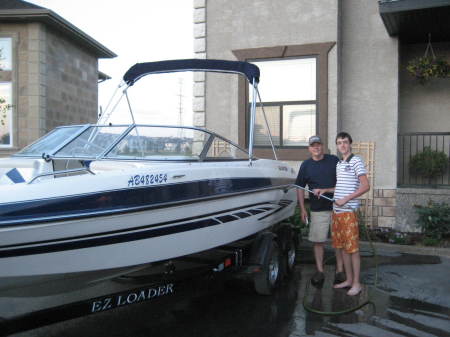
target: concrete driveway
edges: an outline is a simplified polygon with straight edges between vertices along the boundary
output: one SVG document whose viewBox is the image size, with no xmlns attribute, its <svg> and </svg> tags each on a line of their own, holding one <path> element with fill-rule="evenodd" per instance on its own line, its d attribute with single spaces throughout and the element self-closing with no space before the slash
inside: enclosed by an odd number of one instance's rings
<svg viewBox="0 0 450 337">
<path fill-rule="evenodd" d="M 331 265 L 326 268 L 326 281 L 322 289 L 309 288 L 305 291 L 314 270 L 310 246 L 301 246 L 299 263 L 292 278 L 284 281 L 282 286 L 273 296 L 257 296 L 251 286 L 240 282 L 225 283 L 211 282 L 207 283 L 201 295 L 180 298 L 174 297 L 167 301 L 156 303 L 146 302 L 56 324 L 14 335 L 24 337 L 37 336 L 44 337 L 99 336 L 166 337 L 182 336 L 203 337 L 293 337 L 314 335 L 323 337 L 338 336 L 450 336 L 450 259 L 446 257 L 406 254 L 394 250 L 378 252 L 378 290 L 369 285 L 374 283 L 376 271 L 374 258 L 363 258 L 362 279 L 367 286 L 358 298 L 349 297 L 342 291 L 336 291 L 331 288 L 334 269 Z M 353 313 L 339 316 L 323 316 L 305 311 L 303 304 L 304 298 L 307 304 L 319 310 L 331 311 L 345 309 L 370 300 L 373 304 L 367 305 Z"/>
</svg>

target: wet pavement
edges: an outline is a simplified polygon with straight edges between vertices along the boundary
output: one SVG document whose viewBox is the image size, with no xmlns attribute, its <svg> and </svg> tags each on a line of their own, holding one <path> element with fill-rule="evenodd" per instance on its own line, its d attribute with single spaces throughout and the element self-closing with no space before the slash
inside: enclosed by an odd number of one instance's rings
<svg viewBox="0 0 450 337">
<path fill-rule="evenodd" d="M 345 336 L 450 336 L 450 259 L 442 257 L 382 252 L 378 252 L 378 268 L 375 268 L 375 259 L 371 257 L 362 258 L 362 280 L 366 285 L 360 296 L 348 297 L 343 290 L 333 290 L 331 286 L 334 270 L 332 266 L 326 266 L 326 282 L 321 290 L 307 285 L 314 272 L 313 259 L 309 247 L 303 247 L 300 252 L 299 263 L 292 277 L 284 281 L 276 293 L 271 296 L 256 295 L 250 285 L 241 281 L 225 282 L 210 281 L 201 292 L 195 296 L 171 297 L 159 302 L 144 302 L 56 324 L 14 335 L 24 337 L 88 336 L 93 337 L 113 336 L 154 337 L 182 336 L 209 337 L 252 337 Z M 369 301 L 371 303 L 351 313 L 337 316 L 325 316 L 305 311 L 303 301 L 313 309 L 323 311 L 339 311 L 354 307 Z M 378 289 L 372 287 L 376 279 Z"/>
</svg>

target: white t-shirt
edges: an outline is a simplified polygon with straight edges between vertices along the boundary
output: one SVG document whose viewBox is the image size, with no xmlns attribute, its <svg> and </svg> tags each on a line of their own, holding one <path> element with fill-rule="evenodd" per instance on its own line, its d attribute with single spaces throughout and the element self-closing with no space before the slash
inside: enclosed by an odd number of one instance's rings
<svg viewBox="0 0 450 337">
<path fill-rule="evenodd" d="M 351 154 L 347 160 L 342 160 L 337 163 L 336 170 L 336 178 L 337 180 L 334 195 L 334 199 L 337 200 L 341 199 L 355 192 L 360 186 L 359 177 L 367 174 L 364 164 L 361 158 L 358 156 Z M 355 199 L 352 199 L 343 206 L 345 207 L 339 207 L 334 203 L 334 212 L 348 212 L 350 207 L 353 209 L 357 209 L 360 205 L 359 200 Z"/>
</svg>

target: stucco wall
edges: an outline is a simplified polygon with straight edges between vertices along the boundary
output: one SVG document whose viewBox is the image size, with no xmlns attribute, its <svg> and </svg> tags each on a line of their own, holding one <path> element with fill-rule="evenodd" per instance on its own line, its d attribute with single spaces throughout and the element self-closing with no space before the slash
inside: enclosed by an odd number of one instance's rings
<svg viewBox="0 0 450 337">
<path fill-rule="evenodd" d="M 217 58 L 234 59 L 233 50 L 337 41 L 337 45 L 330 50 L 328 61 L 329 70 L 328 75 L 328 120 L 329 148 L 334 152 L 334 135 L 339 131 L 349 131 L 356 142 L 375 142 L 375 186 L 380 189 L 391 189 L 396 187 L 399 90 L 398 79 L 399 63 L 398 40 L 388 36 L 379 13 L 377 0 L 315 1 L 295 1 L 284 0 L 275 2 L 266 0 L 244 2 L 219 0 L 206 1 L 206 58 Z M 220 84 L 208 76 L 206 86 L 206 127 L 226 135 L 237 142 L 237 121 L 238 108 L 236 79 L 226 79 Z"/>
<path fill-rule="evenodd" d="M 315 0 L 301 1 L 281 0 L 241 1 L 209 0 L 206 4 L 206 50 L 207 58 L 227 59 L 235 60 L 232 50 L 290 45 L 299 45 L 312 43 L 333 42 L 337 40 L 338 1 L 333 0 L 313 1 Z M 233 78 L 226 79 L 221 83 L 213 79 L 208 73 L 206 87 L 206 127 L 222 134 L 237 142 L 238 134 L 238 118 L 237 79 Z M 334 74 L 329 77 L 329 95 L 335 95 L 329 99 L 329 116 L 331 123 L 336 123 L 337 96 L 337 54 L 335 48 L 330 51 L 329 58 L 329 74 Z"/>
<path fill-rule="evenodd" d="M 344 0 L 342 4 L 341 29 L 341 61 L 340 85 L 341 99 L 340 116 L 341 130 L 349 132 L 355 141 L 365 142 L 370 141 L 375 142 L 375 186 L 380 189 L 396 188 L 397 152 L 398 94 L 398 43 L 397 39 L 389 37 L 384 26 L 379 13 L 377 0 L 364 1 L 356 0 Z"/>
<path fill-rule="evenodd" d="M 426 48 L 426 44 L 415 44 L 411 45 L 402 45 L 400 55 L 401 55 L 400 68 L 400 92 L 399 127 L 400 133 L 415 132 L 450 132 L 450 79 L 434 79 L 423 85 L 407 72 L 406 67 L 411 59 L 423 56 Z M 450 43 L 433 43 L 432 45 L 436 55 L 450 62 Z"/>
<path fill-rule="evenodd" d="M 44 75 L 46 79 L 46 104 L 47 108 L 46 113 L 46 129 L 48 131 L 61 124 L 75 124 L 96 122 L 97 116 L 98 93 L 97 86 L 98 70 L 97 58 L 81 49 L 66 38 L 55 32 L 47 29 L 46 32 L 46 63 Z"/>
</svg>

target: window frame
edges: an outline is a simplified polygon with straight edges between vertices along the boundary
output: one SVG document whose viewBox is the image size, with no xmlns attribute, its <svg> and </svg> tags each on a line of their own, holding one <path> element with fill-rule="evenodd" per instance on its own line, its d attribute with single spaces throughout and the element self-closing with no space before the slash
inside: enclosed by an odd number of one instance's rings
<svg viewBox="0 0 450 337">
<path fill-rule="evenodd" d="M 317 55 L 303 55 L 305 56 L 264 59 L 248 60 L 249 63 L 256 62 L 265 62 L 285 60 L 311 59 L 315 59 L 316 77 L 315 100 L 284 101 L 262 102 L 257 101 L 256 108 L 263 106 L 276 106 L 280 107 L 280 127 L 279 131 L 280 137 L 280 145 L 273 145 L 277 149 L 303 149 L 308 147 L 305 145 L 287 146 L 283 145 L 283 106 L 288 105 L 310 105 L 312 104 L 316 106 L 316 113 L 315 129 L 314 134 L 317 134 L 319 121 L 318 116 L 318 108 L 319 104 L 318 95 L 319 88 L 318 81 L 319 83 L 318 70 L 318 59 Z M 246 113 L 246 125 L 249 125 L 250 109 L 251 103 L 249 103 Z M 264 148 L 272 150 L 270 145 L 257 145 L 255 142 L 254 149 L 260 148 L 264 149 Z M 249 141 L 249 136 L 246 132 L 246 147 L 248 147 Z M 263 99 L 265 97 L 260 97 Z"/>
<path fill-rule="evenodd" d="M 241 61 L 277 60 L 307 57 L 316 57 L 316 132 L 322 137 L 324 144 L 328 144 L 328 53 L 337 42 L 325 42 L 312 44 L 294 45 L 233 50 L 233 54 Z M 239 94 L 238 101 L 238 142 L 241 147 L 248 148 L 248 124 L 247 115 L 249 91 L 245 79 L 239 78 L 238 83 L 238 90 Z M 282 160 L 304 160 L 310 157 L 307 146 L 289 146 L 287 147 L 276 147 L 278 158 Z M 273 153 L 271 147 L 263 146 L 254 147 L 254 154 L 261 158 L 273 158 Z"/>
</svg>

